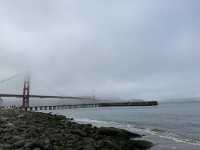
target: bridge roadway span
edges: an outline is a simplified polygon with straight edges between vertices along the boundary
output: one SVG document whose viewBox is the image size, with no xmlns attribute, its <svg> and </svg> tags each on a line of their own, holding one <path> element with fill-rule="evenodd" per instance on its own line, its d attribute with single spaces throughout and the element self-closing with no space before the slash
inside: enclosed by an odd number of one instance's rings
<svg viewBox="0 0 200 150">
<path fill-rule="evenodd" d="M 28 110 L 30 111 L 47 110 L 52 110 L 65 109 L 82 108 L 100 107 L 118 107 L 135 106 L 154 106 L 158 105 L 158 102 L 156 101 L 143 101 L 139 102 L 118 102 L 102 103 L 98 103 L 82 104 L 66 105 L 62 105 L 46 106 L 32 106 L 28 107 L 27 111 Z M 12 106 L 11 108 L 13 108 Z"/>
<path fill-rule="evenodd" d="M 51 98 L 66 99 L 92 99 L 89 97 L 80 97 L 66 96 L 55 96 L 41 95 L 29 95 L 30 98 Z M 21 98 L 24 96 L 20 94 L 0 94 L 0 97 L 12 97 Z"/>
</svg>

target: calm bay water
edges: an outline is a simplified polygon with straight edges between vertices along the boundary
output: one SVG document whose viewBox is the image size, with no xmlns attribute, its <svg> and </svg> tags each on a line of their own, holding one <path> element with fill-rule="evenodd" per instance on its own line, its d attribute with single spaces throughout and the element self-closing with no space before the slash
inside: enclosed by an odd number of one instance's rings
<svg viewBox="0 0 200 150">
<path fill-rule="evenodd" d="M 182 148 L 186 147 L 192 149 L 200 149 L 200 102 L 194 102 L 192 103 L 173 103 L 169 104 L 169 103 L 162 104 L 162 102 L 159 106 L 151 107 L 118 107 L 96 108 L 88 108 L 64 110 L 57 110 L 53 112 L 56 113 L 61 114 L 68 117 L 72 117 L 77 121 L 83 123 L 91 123 L 97 126 L 112 126 L 127 129 L 134 132 L 138 132 L 147 135 L 147 137 L 153 140 L 160 138 L 166 141 L 162 141 L 159 143 L 165 144 L 167 139 L 167 145 L 171 145 L 171 149 L 178 149 L 178 146 Z M 165 147 L 166 150 L 169 148 Z"/>
</svg>

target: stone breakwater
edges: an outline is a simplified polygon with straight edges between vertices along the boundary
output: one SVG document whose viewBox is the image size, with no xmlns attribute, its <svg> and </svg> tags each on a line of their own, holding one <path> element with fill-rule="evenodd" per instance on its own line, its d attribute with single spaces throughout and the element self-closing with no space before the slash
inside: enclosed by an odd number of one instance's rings
<svg viewBox="0 0 200 150">
<path fill-rule="evenodd" d="M 71 119 L 60 115 L 55 115 L 37 112 L 26 112 L 19 110 L 0 109 L 0 150 L 142 150 L 149 149 L 152 145 L 152 143 L 147 141 L 135 139 L 142 136 L 125 130 L 113 128 L 107 128 L 103 127 L 99 128 L 93 126 L 89 124 L 79 124 L 75 122 Z"/>
</svg>

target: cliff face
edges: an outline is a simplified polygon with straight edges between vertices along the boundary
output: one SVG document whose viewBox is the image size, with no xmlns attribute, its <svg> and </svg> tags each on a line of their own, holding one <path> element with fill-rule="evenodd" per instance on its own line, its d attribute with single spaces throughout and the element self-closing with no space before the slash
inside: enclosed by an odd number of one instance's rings
<svg viewBox="0 0 200 150">
<path fill-rule="evenodd" d="M 133 139 L 141 136 L 137 134 L 129 132 L 125 130 L 113 128 L 107 128 L 103 127 L 101 128 L 93 127 L 92 125 L 88 124 L 85 125 L 76 123 L 71 119 L 65 118 L 64 116 L 54 115 L 36 112 L 26 112 L 18 110 L 10 110 L 0 109 L 0 149 L 11 150 L 67 150 L 65 149 L 74 150 L 137 150 L 144 150 L 150 148 L 153 144 L 147 141 L 137 140 Z"/>
</svg>

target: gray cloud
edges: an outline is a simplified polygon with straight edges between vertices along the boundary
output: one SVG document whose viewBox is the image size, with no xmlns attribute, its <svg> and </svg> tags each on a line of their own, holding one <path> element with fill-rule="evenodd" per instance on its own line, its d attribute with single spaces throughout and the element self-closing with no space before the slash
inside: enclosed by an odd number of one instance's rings
<svg viewBox="0 0 200 150">
<path fill-rule="evenodd" d="M 64 0 L 57 1 L 49 0 L 44 1 L 32 0 L 29 1 L 23 0 L 18 1 L 0 0 L 0 57 L 1 77 L 4 78 L 17 72 L 24 72 L 29 69 L 33 75 L 33 92 L 42 92 L 43 83 L 39 80 L 43 80 L 57 90 L 67 95 L 86 95 L 91 94 L 92 89 L 96 89 L 96 94 L 101 97 L 108 97 L 161 99 L 171 97 L 193 97 L 200 96 L 198 90 L 200 83 L 199 77 L 200 73 L 198 64 L 200 64 L 199 55 L 200 57 L 199 44 L 200 33 L 199 24 L 199 1 L 195 0 L 190 1 L 186 0 L 169 0 L 167 1 L 155 0 L 150 1 L 146 0 L 107 1 L 108 0 L 96 1 L 88 0 L 84 1 Z"/>
</svg>

